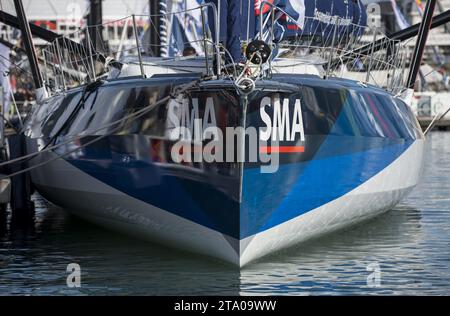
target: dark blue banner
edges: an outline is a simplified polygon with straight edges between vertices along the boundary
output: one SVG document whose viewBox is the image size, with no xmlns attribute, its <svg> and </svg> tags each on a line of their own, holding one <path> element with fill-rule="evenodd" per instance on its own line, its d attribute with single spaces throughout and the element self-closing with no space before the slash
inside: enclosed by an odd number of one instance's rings
<svg viewBox="0 0 450 316">
<path fill-rule="evenodd" d="M 275 39 L 277 40 L 299 36 L 316 36 L 321 38 L 326 44 L 330 44 L 332 38 L 336 30 L 337 39 L 340 40 L 344 37 L 359 36 L 364 32 L 364 28 L 367 22 L 366 7 L 358 0 L 277 0 L 276 5 L 288 14 L 288 17 L 280 16 L 280 22 L 275 27 L 284 29 L 277 34 L 283 33 L 282 38 Z"/>
</svg>

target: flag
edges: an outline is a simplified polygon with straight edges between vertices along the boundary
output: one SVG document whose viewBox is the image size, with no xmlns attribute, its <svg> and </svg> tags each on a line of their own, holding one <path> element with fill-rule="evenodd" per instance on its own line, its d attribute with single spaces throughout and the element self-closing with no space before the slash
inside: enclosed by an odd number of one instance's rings
<svg viewBox="0 0 450 316">
<path fill-rule="evenodd" d="M 267 3 L 266 3 L 262 6 L 263 1 L 261 0 L 255 0 L 255 13 L 258 17 L 261 13 L 261 6 L 262 8 L 263 14 L 267 14 L 272 8 L 272 6 L 268 3 L 274 4 L 275 4 L 275 0 L 265 0 L 265 2 L 269 2 Z"/>
<path fill-rule="evenodd" d="M 407 22 L 404 16 L 398 7 L 396 2 L 395 0 L 391 0 L 391 4 L 395 15 L 397 24 L 401 30 L 408 28 L 410 25 L 411 24 Z M 419 1 L 421 0 L 416 0 Z"/>
<path fill-rule="evenodd" d="M 415 0 L 417 6 L 419 10 L 419 11 L 423 12 L 424 10 L 424 8 L 421 0 Z"/>
<path fill-rule="evenodd" d="M 181 12 L 169 16 L 166 22 L 167 24 L 167 31 L 163 40 L 169 44 L 169 49 L 164 57 L 180 55 L 184 48 L 188 46 L 193 47 L 198 54 L 202 54 L 203 50 L 201 39 L 203 39 L 202 19 L 200 5 L 201 0 L 172 0 L 170 12 Z"/>
<path fill-rule="evenodd" d="M 306 9 L 305 5 L 304 0 L 286 0 L 285 9 L 286 13 L 291 17 L 289 20 L 293 19 L 293 21 L 298 28 L 303 29 L 304 27 L 306 13 Z"/>
</svg>

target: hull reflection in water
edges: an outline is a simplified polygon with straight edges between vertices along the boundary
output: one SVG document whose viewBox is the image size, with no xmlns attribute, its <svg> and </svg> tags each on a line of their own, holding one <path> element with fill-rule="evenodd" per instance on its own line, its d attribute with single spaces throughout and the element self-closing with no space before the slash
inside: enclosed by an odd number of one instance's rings
<svg viewBox="0 0 450 316">
<path fill-rule="evenodd" d="M 450 291 L 450 254 L 448 246 L 450 242 L 450 215 L 448 201 L 450 182 L 444 180 L 450 176 L 450 168 L 447 162 L 450 155 L 450 133 L 430 133 L 426 148 L 427 156 L 423 181 L 403 204 L 375 219 L 300 245 L 252 264 L 241 270 L 225 264 L 202 259 L 197 256 L 133 239 L 89 224 L 48 203 L 36 196 L 36 215 L 34 225 L 12 224 L 10 213 L 0 213 L 0 294 L 92 295 L 96 294 L 195 295 L 215 294 L 220 295 L 251 294 L 280 295 L 330 294 L 334 295 L 351 294 L 448 295 Z M 69 263 L 79 263 L 82 269 L 82 288 L 69 290 L 66 285 L 66 268 Z M 373 288 L 367 286 L 367 265 L 378 263 L 381 270 L 381 287 Z"/>
<path fill-rule="evenodd" d="M 31 160 L 32 166 L 77 148 L 81 149 L 31 172 L 32 180 L 39 192 L 48 200 L 86 219 L 143 238 L 220 259 L 241 267 L 261 257 L 304 241 L 362 221 L 391 209 L 417 184 L 422 162 L 424 138 L 416 119 L 405 102 L 380 89 L 362 86 L 352 81 L 337 79 L 324 80 L 317 77 L 302 75 L 275 75 L 272 79 L 259 82 L 247 99 L 239 95 L 230 81 L 214 80 L 204 82 L 184 95 L 182 101 L 173 99 L 112 134 L 97 129 L 168 95 L 177 86 L 190 82 L 196 77 L 156 76 L 149 79 L 131 79 L 105 83 L 80 106 L 83 90 L 75 89 L 64 95 L 53 97 L 37 107 L 26 124 L 27 147 L 29 152 L 34 152 L 46 145 L 67 144 Z M 173 116 L 181 122 L 193 122 L 195 118 L 212 125 L 226 134 L 225 128 L 244 126 L 257 129 L 260 141 L 268 135 L 269 141 L 280 141 L 268 152 L 279 151 L 279 165 L 274 173 L 262 173 L 263 162 L 175 162 L 170 152 L 176 142 L 167 135 L 174 129 Z M 274 136 L 280 115 L 285 115 L 284 136 Z M 82 145 L 104 133 L 104 139 L 86 147 Z M 70 138 L 80 134 L 89 136 L 70 142 Z M 251 148 L 245 143 L 246 156 L 250 156 Z"/>
<path fill-rule="evenodd" d="M 364 222 L 350 229 L 330 234 L 316 240 L 305 243 L 295 248 L 291 248 L 289 252 L 281 252 L 276 261 L 265 260 L 250 266 L 241 272 L 242 283 L 241 294 L 252 295 L 263 292 L 267 292 L 276 295 L 286 293 L 300 293 L 304 295 L 332 295 L 336 293 L 349 295 L 358 293 L 388 295 L 412 295 L 417 294 L 417 283 L 421 282 L 420 274 L 426 270 L 426 256 L 418 244 L 423 240 L 420 211 L 407 207 L 399 207 L 375 219 Z M 369 276 L 373 271 L 369 268 L 374 265 L 381 270 L 380 286 L 373 286 L 367 281 Z"/>
<path fill-rule="evenodd" d="M 25 230 L 8 226 L 4 235 L 0 236 L 0 253 L 2 273 L 1 293 L 69 295 L 86 294 L 205 295 L 300 294 L 353 294 L 362 293 L 385 294 L 413 294 L 428 284 L 431 272 L 426 269 L 430 266 L 421 247 L 424 242 L 421 212 L 406 206 L 392 211 L 376 219 L 337 233 L 298 246 L 285 253 L 281 253 L 254 264 L 241 271 L 231 266 L 204 260 L 182 252 L 174 251 L 149 243 L 133 240 L 102 229 L 70 216 L 63 210 L 47 204 L 38 197 L 35 228 Z M 73 262 L 80 264 L 82 271 L 82 287 L 78 289 L 68 289 L 65 284 L 66 279 L 66 265 Z M 380 288 L 367 287 L 366 279 L 368 274 L 366 266 L 375 262 L 382 268 L 382 282 Z M 433 286 L 420 293 L 438 293 L 446 289 Z"/>
</svg>

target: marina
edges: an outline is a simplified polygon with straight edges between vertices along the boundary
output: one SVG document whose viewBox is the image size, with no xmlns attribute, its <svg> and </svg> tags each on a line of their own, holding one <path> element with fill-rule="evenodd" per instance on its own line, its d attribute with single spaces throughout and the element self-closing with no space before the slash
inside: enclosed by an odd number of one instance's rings
<svg viewBox="0 0 450 316">
<path fill-rule="evenodd" d="M 430 38 L 445 37 L 450 16 L 446 1 L 416 1 L 417 13 L 406 19 L 407 10 L 392 0 L 388 5 L 395 19 L 391 21 L 377 1 L 248 1 L 138 1 L 126 7 L 129 14 L 118 18 L 103 13 L 103 1 L 90 0 L 86 16 L 75 1 L 66 7 L 71 16 L 29 17 L 33 1 L 1 0 L 3 67 L 3 112 L 0 199 L 2 210 L 0 221 L 0 293 L 26 295 L 320 295 L 380 294 L 385 295 L 448 295 L 450 221 L 448 216 L 449 138 L 446 130 L 449 115 L 446 47 L 430 42 Z M 20 50 L 16 46 L 14 28 L 20 30 Z"/>
</svg>

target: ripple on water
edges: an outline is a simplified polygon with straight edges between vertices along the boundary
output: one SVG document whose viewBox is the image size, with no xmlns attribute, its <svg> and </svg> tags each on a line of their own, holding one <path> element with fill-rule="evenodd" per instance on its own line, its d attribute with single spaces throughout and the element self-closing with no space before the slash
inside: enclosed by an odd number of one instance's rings
<svg viewBox="0 0 450 316">
<path fill-rule="evenodd" d="M 0 294 L 13 295 L 117 295 L 121 294 L 152 295 L 236 295 L 274 294 L 279 295 L 390 295 L 394 294 L 411 295 L 418 294 L 435 295 L 450 294 L 450 145 L 450 133 L 434 132 L 427 143 L 427 156 L 422 182 L 403 203 L 385 214 L 363 224 L 308 242 L 258 261 L 241 271 L 222 263 L 169 249 L 107 231 L 73 217 L 36 196 L 36 219 L 30 227 L 11 227 L 8 216 L 0 215 Z M 82 268 L 82 289 L 69 289 L 66 285 L 66 267 L 71 262 L 79 263 Z M 377 264 L 381 270 L 379 287 L 368 286 L 367 279 L 370 273 L 366 268 L 371 264 Z"/>
</svg>

